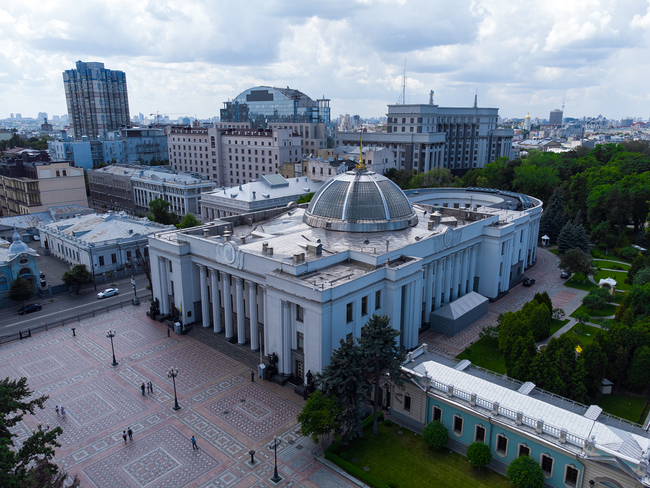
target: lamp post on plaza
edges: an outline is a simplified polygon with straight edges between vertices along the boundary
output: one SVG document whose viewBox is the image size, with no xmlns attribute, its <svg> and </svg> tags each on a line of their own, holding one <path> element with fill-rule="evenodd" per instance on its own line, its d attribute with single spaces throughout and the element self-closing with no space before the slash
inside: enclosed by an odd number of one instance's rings
<svg viewBox="0 0 650 488">
<path fill-rule="evenodd" d="M 133 286 L 134 295 L 133 304 L 135 305 L 139 305 L 139 300 L 137 296 L 136 285 L 135 277 L 134 272 L 135 272 L 134 261 L 132 257 L 131 260 L 131 264 L 132 274 L 131 283 Z"/>
<path fill-rule="evenodd" d="M 274 474 L 272 478 L 270 479 L 275 483 L 277 483 L 283 479 L 278 475 L 277 462 L 277 447 L 282 443 L 281 439 L 277 439 L 274 435 L 274 440 L 272 445 L 269 446 L 269 448 L 274 450 Z"/>
<path fill-rule="evenodd" d="M 175 401 L 175 405 L 172 409 L 178 411 L 181 407 L 179 406 L 177 396 L 175 383 L 175 379 L 178 375 L 178 368 L 173 366 L 168 369 L 168 374 L 167 372 L 168 377 L 172 378 L 173 384 Z"/>
<path fill-rule="evenodd" d="M 119 364 L 116 360 L 114 349 L 113 338 L 115 337 L 116 333 L 116 332 L 112 330 L 108 330 L 110 331 L 106 332 L 106 337 L 110 339 L 111 343 L 113 359 L 112 366 L 116 366 Z"/>
</svg>

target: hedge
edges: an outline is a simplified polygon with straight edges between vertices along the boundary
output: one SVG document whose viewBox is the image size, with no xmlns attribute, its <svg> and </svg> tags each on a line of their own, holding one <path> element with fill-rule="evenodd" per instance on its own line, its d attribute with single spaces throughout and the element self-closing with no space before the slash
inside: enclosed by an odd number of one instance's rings
<svg viewBox="0 0 650 488">
<path fill-rule="evenodd" d="M 375 488 L 390 488 L 388 485 L 378 480 L 363 470 L 342 459 L 338 456 L 329 451 L 325 453 L 325 458 L 334 463 L 348 473 L 360 479 Z"/>
</svg>

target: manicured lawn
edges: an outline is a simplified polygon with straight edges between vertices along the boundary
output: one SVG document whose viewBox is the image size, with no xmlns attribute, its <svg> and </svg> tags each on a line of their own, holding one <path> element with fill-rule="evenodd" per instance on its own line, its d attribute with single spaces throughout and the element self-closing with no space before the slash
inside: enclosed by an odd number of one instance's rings
<svg viewBox="0 0 650 488">
<path fill-rule="evenodd" d="M 570 316 L 572 317 L 576 317 L 576 314 L 580 312 L 584 312 L 593 317 L 605 317 L 614 315 L 616 311 L 617 305 L 615 304 L 607 304 L 604 309 L 600 310 L 591 310 L 583 306 L 581 306 L 573 312 Z"/>
<path fill-rule="evenodd" d="M 629 420 L 633 422 L 638 422 L 646 402 L 647 398 L 643 396 L 632 396 L 631 394 L 623 393 L 616 393 L 618 394 L 603 395 L 599 402 L 599 406 L 607 413 Z M 639 423 L 643 424 L 644 419 Z"/>
<path fill-rule="evenodd" d="M 620 268 L 624 271 L 628 271 L 631 265 L 618 262 L 611 261 L 598 259 L 594 259 L 593 261 L 595 265 L 601 268 L 616 269 L 616 267 Z"/>
<path fill-rule="evenodd" d="M 583 274 L 575 274 L 574 276 L 565 282 L 565 286 L 572 288 L 579 289 L 587 291 L 598 288 L 597 286 L 592 283 L 587 279 L 583 285 Z"/>
<path fill-rule="evenodd" d="M 498 341 L 493 339 L 486 338 L 482 338 L 470 346 L 471 353 L 469 355 L 466 350 L 457 356 L 458 359 L 469 359 L 473 364 L 504 375 L 507 372 L 505 364 L 505 360 L 501 352 L 498 347 Z"/>
<path fill-rule="evenodd" d="M 550 252 L 556 255 L 559 255 L 559 253 L 558 249 L 549 249 Z"/>
<path fill-rule="evenodd" d="M 421 436 L 396 425 L 389 427 L 379 424 L 379 435 L 374 435 L 371 429 L 366 430 L 363 439 L 356 439 L 349 445 L 339 447 L 337 455 L 344 451 L 349 452 L 349 462 L 361 469 L 369 467 L 368 474 L 385 483 L 393 480 L 399 488 L 418 488 L 425 487 L 458 488 L 474 487 L 479 488 L 511 488 L 510 483 L 505 477 L 485 467 L 480 470 L 474 468 L 465 457 L 446 448 L 439 452 L 430 449 L 424 442 Z"/>
<path fill-rule="evenodd" d="M 550 334 L 551 336 L 567 323 L 568 323 L 570 319 L 559 320 L 553 319 L 552 318 L 550 330 Z"/>
<path fill-rule="evenodd" d="M 596 334 L 600 329 L 589 325 L 584 325 L 576 324 L 568 331 L 563 335 L 567 335 L 571 338 L 578 344 L 585 346 L 592 343 L 594 339 Z M 576 331 L 579 331 L 582 330 L 581 334 L 576 333 Z"/>
<path fill-rule="evenodd" d="M 622 271 L 607 271 L 601 270 L 594 274 L 594 278 L 596 282 L 604 278 L 614 278 L 617 282 L 616 289 L 621 290 L 630 290 L 630 285 L 626 284 L 625 281 L 627 277 L 627 273 Z"/>
</svg>

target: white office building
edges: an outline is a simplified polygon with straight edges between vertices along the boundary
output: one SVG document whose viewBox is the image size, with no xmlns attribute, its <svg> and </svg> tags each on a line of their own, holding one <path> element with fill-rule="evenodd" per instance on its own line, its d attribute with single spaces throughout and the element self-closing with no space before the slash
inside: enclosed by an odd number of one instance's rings
<svg viewBox="0 0 650 488">
<path fill-rule="evenodd" d="M 307 206 L 223 218 L 197 228 L 157 233 L 149 238 L 154 297 L 160 300 L 161 313 L 170 313 L 173 307 L 182 312 L 182 322 L 198 324 L 254 350 L 263 349 L 264 354 L 277 353 L 281 375 L 303 378 L 307 371 L 320 372 L 341 339 L 359 336 L 361 328 L 374 313 L 390 316 L 392 326 L 401 331 L 400 344 L 407 349 L 417 346 L 419 329 L 437 324 L 436 314 L 455 303 L 476 303 L 495 298 L 523 279 L 524 269 L 535 264 L 541 202 L 520 194 L 455 188 L 420 190 L 408 196 L 391 181 L 375 172 L 351 171 L 327 181 Z"/>
</svg>

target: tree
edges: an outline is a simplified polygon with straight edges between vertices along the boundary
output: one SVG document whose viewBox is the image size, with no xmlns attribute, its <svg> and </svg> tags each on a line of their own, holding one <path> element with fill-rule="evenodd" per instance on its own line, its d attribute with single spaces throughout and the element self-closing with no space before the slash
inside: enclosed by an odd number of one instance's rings
<svg viewBox="0 0 650 488">
<path fill-rule="evenodd" d="M 638 392 L 647 388 L 650 382 L 650 347 L 644 346 L 636 349 L 627 372 L 627 386 L 631 389 Z"/>
<path fill-rule="evenodd" d="M 136 243 L 136 248 L 135 253 L 136 261 L 134 264 L 142 269 L 149 283 L 149 289 L 153 290 L 151 274 L 151 266 L 150 259 L 148 253 L 148 249 L 145 244 L 142 247 Z"/>
<path fill-rule="evenodd" d="M 549 313 L 552 313 L 553 309 L 553 305 L 551 299 L 546 291 L 545 291 L 541 293 L 536 293 L 533 298 L 534 301 L 536 301 L 541 304 L 541 303 L 546 304 L 549 310 Z"/>
<path fill-rule="evenodd" d="M 37 458 L 33 468 L 28 472 L 25 480 L 20 484 L 20 488 L 80 488 L 80 481 L 76 476 L 70 480 L 70 477 L 64 472 L 54 472 L 49 462 L 41 458 Z"/>
<path fill-rule="evenodd" d="M 516 486 L 516 488 L 542 488 L 545 480 L 543 471 L 538 463 L 533 459 L 527 456 L 521 456 L 511 461 L 507 469 L 507 476 L 510 482 Z"/>
<path fill-rule="evenodd" d="M 583 347 L 583 350 L 580 356 L 580 360 L 584 363 L 584 368 L 586 372 L 585 383 L 586 388 L 592 393 L 597 391 L 600 386 L 602 381 L 606 374 L 608 362 L 607 357 L 598 343 L 594 342 Z"/>
<path fill-rule="evenodd" d="M 552 313 L 552 315 L 553 319 L 558 320 L 560 320 L 564 318 L 566 314 L 562 308 L 553 308 Z"/>
<path fill-rule="evenodd" d="M 25 414 L 34 415 L 36 408 L 43 409 L 47 396 L 31 398 L 32 392 L 27 386 L 27 377 L 16 380 L 5 379 L 0 382 L 0 443 L 0 487 L 9 488 L 36 487 L 49 486 L 47 480 L 53 480 L 58 472 L 58 466 L 51 462 L 55 454 L 54 447 L 61 447 L 57 442 L 57 437 L 63 432 L 59 426 L 49 431 L 37 431 L 26 439 L 19 448 L 14 445 L 14 438 L 18 436 L 11 430 L 22 421 Z"/>
<path fill-rule="evenodd" d="M 638 271 L 634 278 L 633 283 L 634 285 L 641 286 L 645 284 L 650 282 L 650 267 L 645 267 Z"/>
<path fill-rule="evenodd" d="M 540 220 L 540 234 L 549 236 L 552 242 L 557 242 L 559 234 L 567 220 L 567 218 L 564 212 L 564 205 L 562 191 L 561 187 L 558 186 L 551 196 Z"/>
<path fill-rule="evenodd" d="M 577 233 L 572 221 L 567 221 L 560 233 L 557 240 L 558 244 L 558 251 L 560 255 L 562 255 L 571 249 L 578 248 L 578 241 L 579 241 Z"/>
<path fill-rule="evenodd" d="M 560 256 L 559 268 L 571 274 L 576 273 L 580 273 L 584 275 L 583 283 L 585 282 L 588 276 L 594 274 L 594 270 L 593 261 L 590 255 L 587 254 L 578 248 L 574 248 L 567 251 L 564 255 Z"/>
<path fill-rule="evenodd" d="M 594 310 L 600 310 L 604 309 L 607 304 L 606 300 L 601 296 L 595 293 L 591 292 L 583 298 L 582 301 L 583 306 L 591 310 L 592 314 Z"/>
<path fill-rule="evenodd" d="M 581 324 L 583 324 L 589 321 L 590 317 L 586 312 L 581 311 L 575 313 L 574 318 Z"/>
<path fill-rule="evenodd" d="M 311 202 L 312 199 L 315 193 L 313 192 L 312 192 L 298 198 L 297 202 L 295 203 L 299 204 L 297 205 Z"/>
<path fill-rule="evenodd" d="M 466 454 L 469 461 L 473 466 L 480 468 L 490 463 L 492 459 L 491 449 L 485 443 L 476 441 L 472 443 L 468 448 Z"/>
<path fill-rule="evenodd" d="M 425 173 L 419 173 L 412 178 L 409 184 L 409 188 L 413 189 L 422 188 L 427 188 L 448 187 L 452 185 L 456 179 L 452 174 L 450 170 L 445 168 L 435 168 Z"/>
<path fill-rule="evenodd" d="M 426 444 L 435 449 L 442 449 L 447 444 L 449 437 L 447 428 L 439 421 L 435 421 L 427 424 L 424 429 L 422 435 Z"/>
<path fill-rule="evenodd" d="M 349 441 L 357 435 L 363 437 L 362 421 L 361 417 L 365 399 L 370 393 L 369 384 L 363 379 L 366 371 L 366 364 L 359 348 L 354 344 L 354 340 L 351 338 L 345 341 L 341 339 L 339 348 L 334 351 L 330 359 L 330 364 L 325 366 L 320 374 L 316 374 L 316 381 L 324 395 L 336 397 L 341 410 L 336 420 L 341 423 L 341 435 L 344 441 Z"/>
<path fill-rule="evenodd" d="M 178 221 L 178 217 L 174 213 L 170 213 L 168 210 L 171 204 L 161 198 L 157 198 L 149 202 L 149 206 L 152 212 L 146 216 L 151 220 L 164 225 L 175 225 Z"/>
<path fill-rule="evenodd" d="M 64 283 L 67 287 L 71 287 L 76 286 L 77 288 L 75 294 L 79 294 L 81 286 L 88 284 L 94 283 L 94 278 L 93 274 L 87 269 L 86 265 L 78 264 L 73 267 L 71 271 L 66 271 L 63 275 L 62 279 Z"/>
<path fill-rule="evenodd" d="M 539 304 L 533 309 L 528 317 L 530 330 L 532 331 L 534 338 L 536 342 L 543 340 L 549 337 L 550 333 L 551 312 L 545 303 Z"/>
<path fill-rule="evenodd" d="M 176 224 L 177 229 L 184 229 L 192 227 L 194 227 L 202 225 L 200 221 L 192 214 L 188 212 L 183 218 L 180 223 Z"/>
<path fill-rule="evenodd" d="M 391 319 L 386 315 L 380 316 L 374 314 L 362 328 L 359 342 L 359 346 L 365 365 L 365 372 L 364 376 L 369 386 L 374 388 L 373 409 L 373 432 L 378 435 L 377 416 L 381 375 L 387 373 L 393 384 L 398 387 L 402 385 L 403 381 L 400 368 L 406 357 L 405 352 L 401 351 L 396 339 L 400 333 L 389 325 Z"/>
<path fill-rule="evenodd" d="M 18 301 L 22 302 L 24 307 L 24 301 L 29 299 L 34 295 L 34 291 L 31 282 L 25 279 L 18 277 L 12 282 L 7 295 L 10 299 L 17 302 Z"/>
<path fill-rule="evenodd" d="M 301 435 L 311 437 L 313 441 L 317 444 L 325 440 L 328 435 L 339 428 L 340 424 L 337 420 L 341 412 L 336 398 L 324 395 L 320 390 L 316 390 L 308 398 L 301 412 L 298 414 L 297 419 L 301 424 Z M 327 446 L 323 446 L 324 451 Z"/>
</svg>

